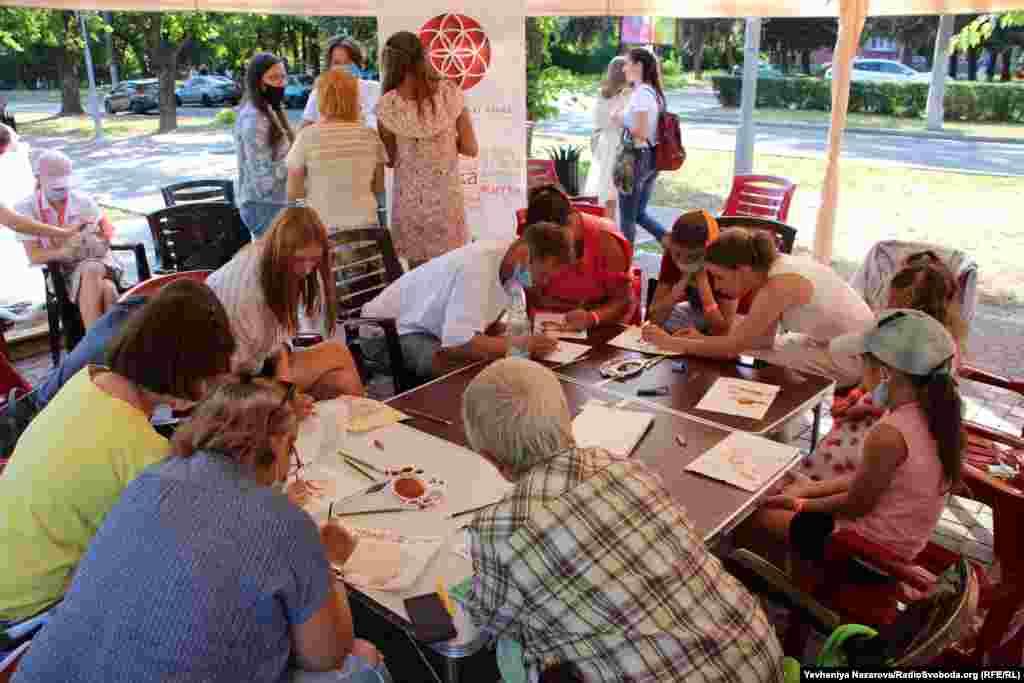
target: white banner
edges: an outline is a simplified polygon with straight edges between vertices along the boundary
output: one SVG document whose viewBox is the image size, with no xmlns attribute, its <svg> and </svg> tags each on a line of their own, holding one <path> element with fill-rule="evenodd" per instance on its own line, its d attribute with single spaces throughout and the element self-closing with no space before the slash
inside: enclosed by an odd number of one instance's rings
<svg viewBox="0 0 1024 683">
<path fill-rule="evenodd" d="M 526 206 L 526 132 L 525 0 L 443 2 L 439 0 L 425 0 L 411 3 L 382 3 L 378 23 L 380 46 L 396 31 L 411 31 L 419 35 L 435 68 L 463 87 L 479 145 L 479 159 L 460 159 L 468 227 L 475 239 L 508 239 L 514 237 L 515 211 Z"/>
</svg>

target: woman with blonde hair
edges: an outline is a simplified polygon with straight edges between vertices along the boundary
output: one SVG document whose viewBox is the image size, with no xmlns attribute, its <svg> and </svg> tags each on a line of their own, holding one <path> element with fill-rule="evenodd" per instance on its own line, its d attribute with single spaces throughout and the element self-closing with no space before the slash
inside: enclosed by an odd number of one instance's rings
<svg viewBox="0 0 1024 683">
<path fill-rule="evenodd" d="M 331 565 L 344 565 L 356 547 L 356 539 L 334 520 L 320 526 L 276 489 L 288 476 L 297 438 L 297 419 L 284 386 L 253 383 L 231 383 L 221 386 L 174 436 L 172 457 L 149 468 L 128 485 L 89 546 L 62 606 L 33 644 L 17 673 L 19 681 L 130 681 L 157 680 L 272 683 L 309 680 L 354 683 L 387 683 L 392 679 L 374 645 L 354 638 L 352 618 L 343 583 L 335 579 Z M 86 640 L 96 644 L 85 649 L 75 645 Z"/>
<path fill-rule="evenodd" d="M 294 139 L 294 135 L 282 106 L 287 75 L 283 61 L 273 54 L 262 52 L 252 56 L 247 69 L 245 103 L 240 107 L 234 129 L 238 171 L 236 186 L 237 201 L 243 221 L 255 238 L 260 236 L 267 228 L 285 200 L 287 172 L 285 158 Z"/>
<path fill-rule="evenodd" d="M 316 87 L 321 121 L 301 130 L 288 156 L 288 200 L 304 198 L 316 210 L 330 231 L 377 226 L 377 201 L 374 193 L 384 192 L 384 173 L 385 151 L 377 133 L 364 125 L 360 115 L 359 80 L 343 70 L 331 69 L 320 76 Z"/>
<path fill-rule="evenodd" d="M 307 348 L 291 348 L 290 339 L 299 331 L 299 306 L 309 319 L 325 318 L 330 336 L 336 329 L 336 312 L 332 258 L 327 231 L 314 208 L 290 206 L 279 213 L 267 233 L 242 250 L 228 263 L 212 274 L 206 281 L 226 308 L 238 346 L 232 358 L 232 372 L 269 375 L 292 382 L 318 400 L 333 398 L 342 394 L 363 395 L 364 388 L 351 354 L 342 342 L 332 339 Z"/>
<path fill-rule="evenodd" d="M 606 207 L 606 216 L 614 220 L 617 206 L 617 194 L 612 179 L 612 172 L 622 139 L 623 127 L 620 120 L 629 101 L 630 91 L 624 68 L 626 61 L 624 57 L 617 56 L 609 63 L 594 110 L 594 132 L 591 138 L 592 163 L 588 172 L 583 194 L 590 196 L 596 195 L 602 205 Z"/>
<path fill-rule="evenodd" d="M 458 156 L 477 157 L 478 147 L 469 112 L 465 106 L 462 90 L 455 84 L 444 79 L 428 63 L 425 49 L 417 35 L 404 31 L 393 34 L 386 42 L 382 53 L 384 65 L 383 92 L 377 110 L 379 131 L 388 154 L 389 166 L 395 169 L 391 222 L 397 254 L 408 260 L 411 268 L 464 245 L 469 241 Z"/>
</svg>

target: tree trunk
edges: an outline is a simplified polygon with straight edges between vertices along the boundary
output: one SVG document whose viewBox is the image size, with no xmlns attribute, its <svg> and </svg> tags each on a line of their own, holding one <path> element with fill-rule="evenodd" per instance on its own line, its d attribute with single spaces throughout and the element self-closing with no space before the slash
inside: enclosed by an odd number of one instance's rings
<svg viewBox="0 0 1024 683">
<path fill-rule="evenodd" d="M 973 81 L 977 81 L 978 69 L 978 65 L 980 49 L 976 48 L 972 48 L 967 51 L 968 80 Z"/>
<path fill-rule="evenodd" d="M 81 103 L 78 50 L 74 47 L 73 42 L 77 34 L 76 28 L 76 17 L 74 11 L 62 11 L 63 33 L 63 45 L 61 46 L 58 61 L 62 92 L 61 103 L 60 116 L 85 114 Z"/>
<path fill-rule="evenodd" d="M 112 89 L 119 84 L 119 78 L 118 61 L 114 46 L 113 31 L 110 31 L 105 34 L 105 43 L 109 58 L 109 66 L 111 85 Z M 110 11 L 104 11 L 103 17 L 106 24 L 111 28 L 113 27 L 112 14 Z"/>
<path fill-rule="evenodd" d="M 706 28 L 703 20 L 694 20 L 690 22 L 691 38 L 691 48 L 693 55 L 692 69 L 697 80 L 701 80 L 703 68 L 704 50 L 707 35 Z"/>
<path fill-rule="evenodd" d="M 811 75 L 811 62 L 812 50 L 806 49 L 801 51 L 801 60 L 802 70 L 803 74 L 808 76 Z"/>
<path fill-rule="evenodd" d="M 948 73 L 949 77 L 954 79 L 958 77 L 959 63 L 959 52 L 953 51 L 949 56 L 949 69 Z"/>
<path fill-rule="evenodd" d="M 1012 79 L 1012 63 L 1013 49 L 1010 48 L 1002 52 L 1002 64 L 1001 77 L 1003 83 L 1009 83 Z"/>
<path fill-rule="evenodd" d="M 988 54 L 989 58 L 986 67 L 987 80 L 990 82 L 994 81 L 997 67 L 996 60 L 997 62 L 997 53 L 992 50 L 988 50 Z"/>
<path fill-rule="evenodd" d="M 937 131 L 942 129 L 944 118 L 944 100 L 946 84 L 946 74 L 942 72 L 947 63 L 947 57 L 953 57 L 950 53 L 950 41 L 953 32 L 955 20 L 954 16 L 946 14 L 940 17 L 937 33 L 933 50 L 931 77 L 926 112 L 928 129 Z"/>
</svg>

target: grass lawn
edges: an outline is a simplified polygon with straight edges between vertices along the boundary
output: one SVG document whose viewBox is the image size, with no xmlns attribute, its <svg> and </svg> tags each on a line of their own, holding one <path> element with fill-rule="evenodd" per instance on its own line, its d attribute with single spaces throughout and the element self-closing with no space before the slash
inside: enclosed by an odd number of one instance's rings
<svg viewBox="0 0 1024 683">
<path fill-rule="evenodd" d="M 18 114 L 18 128 L 20 134 L 29 136 L 52 137 L 69 137 L 92 138 L 94 134 L 94 122 L 91 115 L 60 117 L 56 117 L 46 114 L 29 114 Z M 102 117 L 103 132 L 107 137 L 117 140 L 146 135 L 156 134 L 159 127 L 159 117 L 156 113 L 144 115 L 122 114 Z M 178 130 L 189 132 L 218 129 L 213 118 L 201 117 L 178 117 Z"/>
<path fill-rule="evenodd" d="M 887 239 L 940 243 L 966 252 L 979 262 L 979 288 L 983 301 L 998 303 L 1024 301 L 1024 227 L 1017 214 L 1022 179 L 931 171 L 852 160 L 842 160 L 834 242 L 834 265 L 843 272 L 852 272 L 875 242 Z M 734 154 L 689 147 L 687 163 L 679 172 L 662 174 L 651 205 L 720 211 L 731 184 Z M 756 154 L 755 162 L 756 173 L 788 177 L 798 184 L 787 222 L 798 229 L 798 247 L 811 248 L 824 173 L 824 160 Z M 557 143 L 584 144 L 585 139 L 537 135 L 534 140 L 535 151 Z"/>
<path fill-rule="evenodd" d="M 944 124 L 943 132 L 955 135 L 1024 139 L 1024 124 L 947 121 Z M 857 113 L 848 115 L 848 127 L 891 129 L 913 131 L 926 131 L 926 123 L 924 119 L 905 118 Z M 754 113 L 755 121 L 789 123 L 808 123 L 826 125 L 830 123 L 830 112 L 759 108 Z M 738 116 L 738 110 L 734 108 L 721 108 L 723 114 Z"/>
</svg>

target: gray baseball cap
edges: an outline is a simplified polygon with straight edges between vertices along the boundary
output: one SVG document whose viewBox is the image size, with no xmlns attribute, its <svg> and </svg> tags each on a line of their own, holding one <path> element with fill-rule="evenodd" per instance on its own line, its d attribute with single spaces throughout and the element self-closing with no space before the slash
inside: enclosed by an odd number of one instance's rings
<svg viewBox="0 0 1024 683">
<path fill-rule="evenodd" d="M 911 375 L 926 376 L 944 367 L 948 369 L 956 351 L 956 342 L 941 323 L 926 313 L 912 309 L 887 309 L 880 313 L 874 326 L 863 332 L 844 335 L 836 338 L 830 344 L 830 352 L 837 356 L 851 356 L 870 353 L 883 363 L 897 370 Z"/>
</svg>

